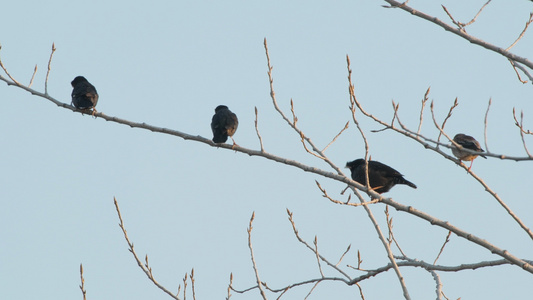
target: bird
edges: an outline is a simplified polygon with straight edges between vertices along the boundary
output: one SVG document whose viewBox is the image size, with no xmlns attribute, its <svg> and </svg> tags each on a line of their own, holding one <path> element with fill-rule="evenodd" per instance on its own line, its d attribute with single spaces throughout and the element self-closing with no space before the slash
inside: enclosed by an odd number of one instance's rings
<svg viewBox="0 0 533 300">
<path fill-rule="evenodd" d="M 73 105 L 78 109 L 82 110 L 86 110 L 93 109 L 93 116 L 96 112 L 95 107 L 98 101 L 99 96 L 94 86 L 90 83 L 82 76 L 77 76 L 71 83 L 73 90 L 71 95 L 72 99 L 71 105 Z"/>
<path fill-rule="evenodd" d="M 213 133 L 213 137 L 212 141 L 216 143 L 225 143 L 230 136 L 235 147 L 236 144 L 232 136 L 234 135 L 237 129 L 238 125 L 238 119 L 235 113 L 231 112 L 226 105 L 220 105 L 215 108 L 215 113 L 212 118 L 211 127 Z"/>
<path fill-rule="evenodd" d="M 476 139 L 471 136 L 460 133 L 456 134 L 452 141 L 454 141 L 461 146 L 466 149 L 473 150 L 479 152 L 484 152 L 479 143 Z M 472 166 L 473 161 L 478 155 L 468 152 L 456 147 L 452 147 L 452 152 L 459 160 L 466 161 L 471 161 L 470 167 L 468 169 L 469 172 Z M 487 157 L 481 154 L 478 154 L 482 157 L 486 159 Z"/>
<path fill-rule="evenodd" d="M 401 173 L 389 166 L 377 161 L 369 160 L 368 163 L 368 176 L 370 183 L 370 187 L 376 192 L 380 194 L 387 192 L 394 186 L 397 184 L 404 184 L 416 189 L 417 187 L 415 184 L 405 179 Z M 363 185 L 366 185 L 365 159 L 357 159 L 347 163 L 345 168 L 349 168 L 351 172 L 351 178 L 355 181 Z"/>
</svg>

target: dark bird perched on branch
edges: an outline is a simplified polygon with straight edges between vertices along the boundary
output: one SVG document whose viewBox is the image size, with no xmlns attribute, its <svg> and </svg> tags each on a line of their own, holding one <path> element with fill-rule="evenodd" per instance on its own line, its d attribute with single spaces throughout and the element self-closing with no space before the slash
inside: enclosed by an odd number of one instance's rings
<svg viewBox="0 0 533 300">
<path fill-rule="evenodd" d="M 403 178 L 403 175 L 396 170 L 384 164 L 377 161 L 372 161 L 368 160 L 368 176 L 370 183 L 370 187 L 376 192 L 380 194 L 387 192 L 396 184 L 404 184 L 416 189 L 418 187 L 411 182 Z M 357 182 L 363 185 L 366 185 L 365 159 L 357 159 L 346 164 L 346 167 L 350 169 L 352 179 Z"/>
<path fill-rule="evenodd" d="M 228 107 L 224 105 L 220 105 L 215 108 L 215 113 L 212 119 L 211 126 L 213 134 L 213 142 L 218 143 L 225 143 L 229 136 L 232 140 L 234 145 L 236 145 L 232 137 L 235 133 L 237 129 L 238 125 L 238 119 L 236 115 L 228 109 Z"/>
<path fill-rule="evenodd" d="M 479 143 L 476 139 L 471 136 L 466 135 L 461 133 L 456 135 L 453 139 L 455 142 L 464 148 L 480 152 L 484 152 Z M 479 155 L 477 154 L 473 154 L 455 147 L 454 148 L 452 144 L 452 153 L 460 160 L 467 161 L 471 161 L 470 167 L 468 169 L 469 172 L 472 166 L 473 160 Z M 486 156 L 479 154 L 480 156 L 486 159 Z"/>
<path fill-rule="evenodd" d="M 98 101 L 98 94 L 94 86 L 90 83 L 82 76 L 77 76 L 71 83 L 73 90 L 71 95 L 72 99 L 71 105 L 73 104 L 77 109 L 86 110 L 93 109 L 93 116 L 96 111 L 95 107 Z"/>
</svg>

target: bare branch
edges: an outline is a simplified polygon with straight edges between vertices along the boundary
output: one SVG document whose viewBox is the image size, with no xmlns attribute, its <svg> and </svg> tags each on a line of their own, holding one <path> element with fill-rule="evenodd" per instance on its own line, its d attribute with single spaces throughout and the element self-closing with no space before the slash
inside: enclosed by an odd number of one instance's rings
<svg viewBox="0 0 533 300">
<path fill-rule="evenodd" d="M 364 294 L 363 293 L 362 288 L 359 283 L 355 283 L 359 290 L 361 298 L 363 299 L 361 300 L 365 300 Z"/>
<path fill-rule="evenodd" d="M 308 298 L 314 290 L 316 287 L 320 282 L 316 282 L 311 289 L 304 299 L 304 300 L 308 299 Z"/>
<path fill-rule="evenodd" d="M 264 300 L 268 300 L 267 299 L 265 292 L 263 288 L 263 285 L 261 281 L 258 273 L 258 269 L 255 261 L 252 244 L 251 239 L 251 232 L 253 228 L 252 225 L 253 221 L 255 217 L 255 212 L 253 212 L 251 217 L 250 219 L 249 226 L 247 230 L 248 234 L 248 245 L 250 250 L 251 258 L 256 279 L 257 284 L 261 295 Z"/>
<path fill-rule="evenodd" d="M 347 202 L 343 202 L 334 199 L 329 196 L 324 188 L 322 188 L 319 182 L 315 180 L 315 182 L 320 190 L 323 194 L 323 196 L 332 202 L 337 204 L 344 205 L 355 206 L 353 207 L 365 205 L 378 203 L 379 201 L 379 199 L 374 199 L 370 201 L 358 203 L 350 203 L 349 200 Z M 349 197 L 350 199 L 351 195 L 349 195 Z"/>
<path fill-rule="evenodd" d="M 451 14 L 444 5 L 441 5 L 444 10 L 448 16 L 451 20 L 453 24 L 458 25 L 456 26 L 460 29 L 458 30 L 464 30 L 463 27 L 464 26 L 461 26 L 459 22 L 455 21 L 455 20 Z"/>
<path fill-rule="evenodd" d="M 492 100 L 490 97 L 487 108 L 485 115 L 484 122 L 484 143 L 486 151 L 489 152 L 487 133 L 488 123 L 488 116 L 490 108 L 492 101 Z"/>
<path fill-rule="evenodd" d="M 529 79 L 529 81 L 531 81 L 533 81 L 533 76 L 520 64 L 514 61 L 508 59 L 513 67 L 518 77 L 519 81 L 523 83 L 527 83 L 528 82 L 527 80 L 522 80 L 517 70 L 516 70 L 517 68 L 521 70 Z"/>
<path fill-rule="evenodd" d="M 56 50 L 55 46 L 55 42 L 54 44 L 53 42 L 52 49 L 49 60 L 48 64 L 48 68 L 45 81 L 45 95 L 48 95 L 48 80 L 51 69 L 51 63 L 53 55 Z"/>
<path fill-rule="evenodd" d="M 467 23 L 466 24 L 461 22 L 455 21 L 451 14 L 444 5 L 441 5 L 454 24 L 459 28 L 459 30 L 465 31 L 464 28 L 465 27 L 475 22 L 477 18 L 485 7 L 486 6 L 492 1 L 490 0 L 488 0 L 480 9 L 477 14 L 473 17 L 471 21 Z"/>
<path fill-rule="evenodd" d="M 264 150 L 262 138 L 259 132 L 258 127 L 258 110 L 256 106 L 255 109 L 255 127 L 258 138 L 260 143 L 261 151 L 262 152 L 264 152 Z"/>
<path fill-rule="evenodd" d="M 422 98 L 421 104 L 420 117 L 419 124 L 417 132 L 417 135 L 420 135 L 421 128 L 422 126 L 423 118 L 423 114 L 425 106 L 428 100 L 428 96 L 430 91 L 430 87 L 427 88 L 429 89 L 427 89 L 423 99 Z"/>
<path fill-rule="evenodd" d="M 21 84 L 13 78 L 9 72 L 7 70 L 5 66 L 4 66 L 2 61 L 0 57 L 0 66 L 4 71 L 9 78 L 11 79 L 14 84 L 14 85 L 21 86 Z M 5 79 L 1 79 L 4 81 L 8 83 L 9 86 L 9 81 Z M 0 49 L 1 51 L 1 47 L 0 45 Z M 2 77 L 0 76 L 0 78 L 4 78 Z"/>
<path fill-rule="evenodd" d="M 531 130 L 524 130 L 523 123 L 523 111 L 521 111 L 520 120 L 520 122 L 519 123 L 516 117 L 515 108 L 513 108 L 513 117 L 515 121 L 515 125 L 519 128 L 520 132 L 520 134 L 524 148 L 526 152 L 529 157 L 533 157 L 529 152 L 526 144 L 524 134 L 529 134 L 533 135 L 533 132 L 529 131 Z"/>
<path fill-rule="evenodd" d="M 364 208 L 369 218 L 373 224 L 377 234 L 385 249 L 388 257 L 393 267 L 398 278 L 400 284 L 402 288 L 405 299 L 409 300 L 410 298 L 404 279 L 396 263 L 391 250 L 373 214 L 368 205 L 363 205 Z M 356 124 L 365 142 L 365 148 L 366 152 L 365 156 L 365 160 L 366 180 L 367 192 L 371 197 L 378 198 L 378 199 L 383 197 L 371 190 L 369 186 L 368 171 L 368 162 L 367 158 L 368 154 L 368 144 L 363 132 L 358 123 L 355 117 L 355 108 L 356 104 L 360 109 L 360 107 L 355 96 L 354 87 L 351 80 L 351 74 L 350 61 L 347 55 L 347 61 L 348 75 L 350 98 L 351 105 L 350 107 L 354 121 Z M 361 203 L 365 202 L 364 201 L 357 192 L 357 194 Z M 355 187 L 351 189 L 356 193 Z"/>
<path fill-rule="evenodd" d="M 315 234 L 314 244 L 315 248 L 314 251 L 316 256 L 317 262 L 321 276 L 324 277 L 325 277 L 322 270 L 320 262 L 319 252 L 318 251 L 318 244 L 317 237 Z"/>
<path fill-rule="evenodd" d="M 446 237 L 445 241 L 442 246 L 438 254 L 433 263 L 435 265 L 437 261 L 442 253 L 446 245 L 450 240 L 450 237 L 452 232 L 450 231 L 449 231 L 447 236 Z"/>
<path fill-rule="evenodd" d="M 32 84 L 37 71 L 37 65 L 36 63 L 34 70 L 34 71 L 33 73 L 29 84 L 28 87 L 31 87 Z"/>
<path fill-rule="evenodd" d="M 388 210 L 388 206 L 386 206 L 385 212 L 387 224 L 388 225 L 389 237 L 389 246 L 393 240 L 395 244 L 398 249 L 403 256 L 406 256 L 399 244 L 395 238 L 392 228 L 393 228 L 392 219 L 393 218 L 390 218 Z"/>
<path fill-rule="evenodd" d="M 264 46 L 267 59 L 268 73 L 270 88 L 270 93 L 273 105 L 276 110 L 289 126 L 298 133 L 298 135 L 310 145 L 313 151 L 315 156 L 323 160 L 340 175 L 344 175 L 342 171 L 328 158 L 324 155 L 322 151 L 318 149 L 310 139 L 304 135 L 302 131 L 296 127 L 297 118 L 294 112 L 293 103 L 291 98 L 291 110 L 293 114 L 293 118 L 294 122 L 291 122 L 280 109 L 277 103 L 273 86 L 272 67 L 270 61 L 266 37 L 264 40 Z M 312 153 L 307 147 L 304 142 L 302 142 L 307 152 Z"/>
<path fill-rule="evenodd" d="M 529 20 L 526 22 L 525 27 L 517 39 L 507 48 L 504 50 L 508 51 L 517 44 L 520 39 L 524 36 L 530 24 L 532 23 L 533 19 L 533 13 L 530 13 Z"/>
<path fill-rule="evenodd" d="M 519 81 L 525 84 L 525 83 L 529 82 L 526 80 L 522 80 L 522 79 L 517 69 L 518 64 L 514 62 L 513 61 L 508 59 L 508 60 L 513 68 L 513 69 L 515 72 L 517 76 Z M 526 71 L 525 73 L 527 73 Z"/>
<path fill-rule="evenodd" d="M 441 126 L 439 127 L 440 133 L 437 139 L 437 142 L 439 142 L 444 129 L 445 125 L 448 120 L 452 115 L 453 111 L 454 108 L 458 106 L 458 100 L 459 99 L 455 98 L 454 103 L 450 108 L 448 114 L 445 118 Z M 434 120 L 435 120 L 434 116 L 433 107 L 433 102 L 431 102 L 431 110 Z"/>
<path fill-rule="evenodd" d="M 328 265 L 344 276 L 349 280 L 351 279 L 350 276 L 343 271 L 334 264 L 331 263 L 321 255 L 316 252 L 314 247 L 311 246 L 299 236 L 299 234 L 293 219 L 293 214 L 288 208 L 287 210 L 288 218 L 292 226 L 293 230 L 294 233 L 299 242 L 303 244 L 309 249 L 323 261 Z"/>
<path fill-rule="evenodd" d="M 195 289 L 194 282 L 195 284 L 194 273 L 194 267 L 191 271 L 190 277 L 191 283 L 191 287 L 193 295 L 193 300 L 196 300 L 195 293 Z"/>
<path fill-rule="evenodd" d="M 482 40 L 467 34 L 464 30 L 455 28 L 449 25 L 437 18 L 414 9 L 410 7 L 403 3 L 398 2 L 394 0 L 383 0 L 388 3 L 392 6 L 390 7 L 399 8 L 413 15 L 426 20 L 439 26 L 446 30 L 451 32 L 467 40 L 471 43 L 475 44 L 502 55 L 514 61 L 520 62 L 522 64 L 526 66 L 530 69 L 533 69 L 533 62 L 523 57 L 518 56 L 500 47 L 495 46 Z"/>
<path fill-rule="evenodd" d="M 119 208 L 118 201 L 114 197 L 114 202 L 116 210 L 118 215 L 119 221 L 119 226 L 123 233 L 125 239 L 128 245 L 129 249 L 138 265 L 146 275 L 154 284 L 154 285 L 174 299 L 179 300 L 181 299 L 178 296 L 179 292 L 175 295 L 160 284 L 156 281 L 152 273 L 152 271 L 148 264 L 148 257 L 146 254 L 145 261 L 145 266 L 138 257 L 134 249 L 133 243 L 129 240 Z"/>
<path fill-rule="evenodd" d="M 481 268 L 499 266 L 513 264 L 505 259 L 477 262 L 475 263 L 463 264 L 455 266 L 451 266 L 435 265 L 419 260 L 410 259 L 402 256 L 403 257 L 395 257 L 398 259 L 404 260 L 397 263 L 399 267 L 418 267 L 423 268 L 429 271 L 455 272 L 467 270 L 475 270 Z M 367 270 L 367 273 L 355 278 L 349 282 L 350 286 L 354 284 L 388 271 L 393 268 L 390 263 L 385 266 L 375 269 L 371 270 Z M 533 261 L 526 261 L 530 264 L 533 263 Z"/>
<path fill-rule="evenodd" d="M 325 151 L 330 145 L 334 143 L 339 136 L 347 129 L 348 129 L 349 125 L 349 122 L 347 122 L 344 127 L 333 139 L 329 144 L 322 149 L 322 152 L 326 152 Z"/>
<path fill-rule="evenodd" d="M 349 245 L 346 250 L 341 256 L 339 260 L 335 265 L 336 266 L 338 266 L 341 262 L 344 257 L 349 251 L 351 247 L 351 245 Z"/>
<path fill-rule="evenodd" d="M 186 300 L 186 296 L 187 284 L 187 275 L 188 277 L 187 273 L 185 273 L 184 278 L 182 280 L 184 285 L 183 286 L 183 300 Z"/>
<path fill-rule="evenodd" d="M 230 273 L 230 282 L 228 286 L 227 293 L 227 295 L 226 300 L 230 300 L 231 296 L 231 291 L 233 288 L 232 289 L 233 279 L 233 275 L 234 274 Z"/>
<path fill-rule="evenodd" d="M 83 296 L 83 300 L 86 300 L 86 291 L 84 285 L 83 268 L 82 264 L 80 264 L 80 273 L 81 285 L 79 286 Z"/>
<path fill-rule="evenodd" d="M 488 0 L 480 9 L 476 15 L 475 15 L 471 21 L 465 24 L 461 24 L 463 25 L 463 27 L 470 25 L 475 22 L 475 21 L 482 11 L 491 1 L 492 0 Z"/>
<path fill-rule="evenodd" d="M 533 267 L 530 262 L 518 258 L 506 250 L 497 247 L 485 240 L 463 230 L 453 225 L 446 221 L 441 220 L 416 209 L 411 206 L 406 206 L 396 202 L 390 198 L 383 198 L 381 201 L 386 204 L 393 206 L 397 210 L 405 212 L 416 216 L 429 222 L 434 225 L 450 230 L 457 235 L 474 243 L 479 245 L 488 250 L 492 253 L 500 256 L 515 265 L 533 274 Z"/>
</svg>

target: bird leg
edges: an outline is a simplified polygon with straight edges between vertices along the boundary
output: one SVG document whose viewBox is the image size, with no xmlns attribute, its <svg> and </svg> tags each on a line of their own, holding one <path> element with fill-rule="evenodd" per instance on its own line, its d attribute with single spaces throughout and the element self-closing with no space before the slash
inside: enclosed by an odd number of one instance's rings
<svg viewBox="0 0 533 300">
<path fill-rule="evenodd" d="M 240 146 L 236 144 L 232 136 L 229 137 L 233 140 L 231 141 L 233 141 L 232 150 L 234 150 L 235 146 Z"/>
<path fill-rule="evenodd" d="M 469 173 L 473 164 L 473 161 L 475 160 L 471 160 L 471 163 L 468 169 L 468 171 Z"/>
</svg>

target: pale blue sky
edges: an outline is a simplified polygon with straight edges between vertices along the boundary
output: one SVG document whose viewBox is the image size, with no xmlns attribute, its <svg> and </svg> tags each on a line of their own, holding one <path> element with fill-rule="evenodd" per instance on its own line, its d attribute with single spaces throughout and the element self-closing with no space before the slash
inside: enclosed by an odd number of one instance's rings
<svg viewBox="0 0 533 300">
<path fill-rule="evenodd" d="M 488 101 L 492 98 L 488 130 L 489 149 L 496 154 L 526 156 L 512 117 L 512 107 L 525 111 L 526 127 L 533 129 L 533 85 L 520 83 L 506 59 L 402 11 L 382 8 L 385 2 L 352 0 L 329 3 L 314 1 L 167 1 L 135 3 L 130 1 L 11 1 L 3 4 L 0 22 L 1 59 L 14 77 L 27 84 L 36 63 L 39 67 L 33 87 L 42 92 L 52 42 L 56 47 L 48 87 L 51 96 L 70 104 L 71 80 L 81 74 L 97 87 L 100 97 L 97 108 L 106 114 L 211 138 L 210 123 L 216 105 L 225 104 L 238 115 L 240 124 L 234 140 L 243 147 L 260 149 L 254 127 L 254 107 L 259 108 L 259 124 L 266 151 L 330 171 L 327 165 L 304 152 L 298 137 L 274 111 L 270 99 L 263 37 L 268 39 L 277 100 L 288 115 L 290 98 L 294 100 L 300 128 L 319 145 L 325 146 L 350 119 L 346 64 L 347 53 L 351 59 L 356 95 L 367 111 L 389 122 L 392 117 L 391 99 L 399 103 L 401 120 L 413 130 L 418 125 L 420 102 L 429 85 L 438 118 L 442 120 L 456 97 L 460 103 L 446 127 L 450 135 L 461 132 L 476 136 L 483 146 L 483 121 Z M 185 274 L 195 267 L 196 299 L 224 299 L 231 271 L 235 288 L 245 289 L 255 284 L 245 230 L 253 210 L 256 214 L 252 239 L 261 278 L 274 288 L 320 276 L 314 255 L 295 239 L 285 209 L 291 210 L 301 235 L 310 243 L 317 234 L 321 254 L 336 262 L 349 244 L 353 246 L 341 265 L 356 265 L 356 250 L 361 250 L 364 269 L 378 268 L 389 262 L 364 209 L 333 205 L 317 191 L 315 179 L 337 199 L 344 185 L 271 161 L 76 114 L 0 81 L 0 130 L 2 154 L 0 158 L 0 238 L 0 299 L 80 299 L 79 264 L 83 262 L 88 299 L 170 299 L 151 284 L 133 260 L 119 228 L 112 197 L 118 199 L 128 233 L 141 257 L 148 253 L 156 279 L 174 292 Z M 393 166 L 419 186 L 417 190 L 399 185 L 386 195 L 452 223 L 522 258 L 531 259 L 533 243 L 479 184 L 451 162 L 394 132 L 370 133 L 382 127 L 358 115 L 370 143 L 372 158 Z M 444 292 L 451 299 L 503 299 L 511 292 L 514 299 L 530 299 L 532 276 L 513 266 L 455 273 L 440 273 Z M 531 162 L 519 162 L 476 159 L 473 168 L 506 202 L 528 226 L 532 226 Z M 533 9 L 533 3 L 525 1 L 493 1 L 467 32 L 505 48 L 517 38 Z M 407 256 L 432 263 L 448 232 L 406 214 L 391 210 L 396 236 Z M 448 266 L 500 258 L 453 235 L 439 262 Z M 485 1 L 410 1 L 408 5 L 447 21 L 440 4 L 445 4 L 458 20 L 468 22 Z M 364 144 L 353 124 L 326 153 L 339 166 L 364 155 Z M 392 270 L 361 283 L 366 299 L 401 299 L 401 289 Z M 412 299 L 435 299 L 435 284 L 430 274 L 420 269 L 402 269 Z M 358 299 L 359 289 L 339 283 L 321 283 L 309 299 Z M 533 32 L 529 32 L 511 52 L 532 59 Z M 286 299 L 303 299 L 311 285 L 289 291 Z M 437 138 L 428 113 L 422 131 L 427 137 Z M 372 210 L 385 229 L 384 205 L 374 205 Z M 256 291 L 243 296 L 233 293 L 232 299 L 261 299 Z M 324 266 L 326 276 L 341 276 Z M 362 273 L 347 269 L 353 277 Z"/>
</svg>

